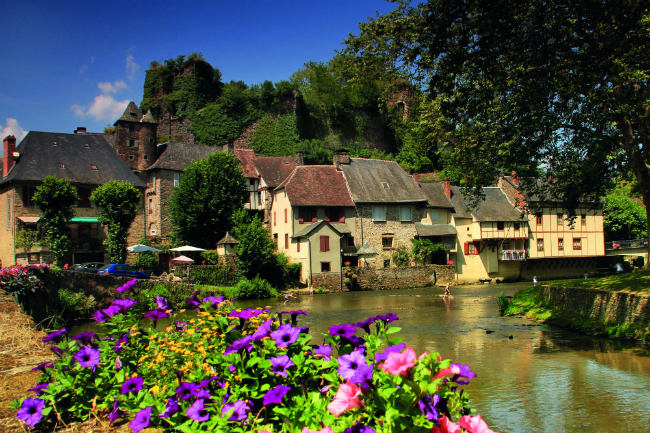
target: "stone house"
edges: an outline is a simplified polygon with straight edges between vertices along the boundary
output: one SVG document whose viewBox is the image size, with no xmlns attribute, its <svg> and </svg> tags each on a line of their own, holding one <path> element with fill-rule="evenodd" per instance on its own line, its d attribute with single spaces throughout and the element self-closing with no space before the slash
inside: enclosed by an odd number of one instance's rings
<svg viewBox="0 0 650 433">
<path fill-rule="evenodd" d="M 311 166 L 296 166 L 290 175 L 272 191 L 272 203 L 270 213 L 270 229 L 278 251 L 287 255 L 292 263 L 302 263 L 300 281 L 311 285 L 313 277 L 329 274 L 340 274 L 347 254 L 352 254 L 356 252 L 353 235 L 357 220 L 354 205 L 347 188 L 343 174 L 333 166 L 315 165 Z"/>
<path fill-rule="evenodd" d="M 412 245 L 410 240 L 419 235 L 415 223 L 426 219 L 428 199 L 426 195 L 414 179 L 409 175 L 394 161 L 375 160 L 360 158 L 350 158 L 347 152 L 343 150 L 334 155 L 335 170 L 342 171 L 355 207 L 356 217 L 353 233 L 357 246 L 367 245 L 379 254 L 366 262 L 378 268 L 390 266 L 393 252 L 402 245 L 410 250 Z"/>
<path fill-rule="evenodd" d="M 17 147 L 15 137 L 9 136 L 4 139 L 3 176 L 0 182 L 0 211 L 3 216 L 0 222 L 0 258 L 3 266 L 19 263 L 51 263 L 54 259 L 47 247 L 39 245 L 30 246 L 21 242 L 22 248 L 16 245 L 16 240 L 39 235 L 38 226 L 40 211 L 33 202 L 32 198 L 37 186 L 49 175 L 70 180 L 77 189 L 80 197 L 69 225 L 73 246 L 70 263 L 105 260 L 104 248 L 102 243 L 106 236 L 103 227 L 98 222 L 99 211 L 89 199 L 95 188 L 111 180 L 127 181 L 143 191 L 146 185 L 141 180 L 109 145 L 102 134 L 86 133 L 85 128 L 78 128 L 73 134 L 31 131 Z M 142 201 L 129 233 L 127 242 L 134 243 L 144 234 L 145 218 Z"/>
<path fill-rule="evenodd" d="M 525 215 L 513 206 L 500 188 L 492 187 L 483 188 L 484 198 L 473 207 L 468 196 L 464 196 L 460 187 L 449 186 L 450 200 L 454 206 L 453 223 L 457 231 L 457 249 L 455 265 L 459 281 L 471 282 L 480 280 L 503 279 L 518 279 L 522 263 L 526 260 L 529 231 Z"/>
<path fill-rule="evenodd" d="M 544 279 L 562 276 L 581 276 L 585 272 L 595 271 L 598 266 L 599 258 L 605 256 L 604 227 L 602 204 L 582 202 L 575 211 L 575 220 L 571 221 L 568 214 L 558 201 L 538 194 L 526 192 L 525 183 L 530 182 L 539 184 L 540 180 L 527 178 L 521 180 L 514 171 L 511 176 L 504 176 L 499 179 L 497 184 L 504 192 L 512 206 L 515 206 L 525 213 L 525 219 L 529 227 L 527 261 L 522 270 L 522 278 L 530 278 L 537 276 Z"/>
</svg>

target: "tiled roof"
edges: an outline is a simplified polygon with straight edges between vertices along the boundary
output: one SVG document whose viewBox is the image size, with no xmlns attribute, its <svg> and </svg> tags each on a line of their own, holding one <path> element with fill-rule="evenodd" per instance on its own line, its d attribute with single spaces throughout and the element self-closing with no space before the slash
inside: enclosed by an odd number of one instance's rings
<svg viewBox="0 0 650 433">
<path fill-rule="evenodd" d="M 462 195 L 461 187 L 451 186 L 452 195 L 451 200 L 454 205 L 456 218 L 470 218 L 473 216 L 479 221 L 521 221 L 524 215 L 510 203 L 506 196 L 500 188 L 492 187 L 483 188 L 484 199 L 478 203 L 477 208 L 470 208 L 469 198 Z"/>
<path fill-rule="evenodd" d="M 457 230 L 453 225 L 447 224 L 423 224 L 419 222 L 415 222 L 415 226 L 418 236 L 449 236 L 457 234 Z"/>
<path fill-rule="evenodd" d="M 259 175 L 257 170 L 255 166 L 255 154 L 252 149 L 236 148 L 234 151 L 235 156 L 238 158 L 242 167 L 242 171 L 245 177 L 250 178 L 257 178 Z"/>
<path fill-rule="evenodd" d="M 293 158 L 285 157 L 257 157 L 255 160 L 255 165 L 259 174 L 264 180 L 266 184 L 269 188 L 274 188 L 280 184 L 293 170 L 296 166 L 296 162 Z"/>
<path fill-rule="evenodd" d="M 225 236 L 219 241 L 218 240 L 217 245 L 226 244 L 238 244 L 239 242 L 227 232 Z"/>
<path fill-rule="evenodd" d="M 343 174 L 335 169 L 333 165 L 311 165 L 309 166 L 296 166 L 293 171 L 276 189 L 284 188 L 292 206 L 355 206 L 348 191 Z"/>
<path fill-rule="evenodd" d="M 340 164 L 348 184 L 351 196 L 355 203 L 393 203 L 426 202 L 427 198 L 413 178 L 409 175 L 394 161 L 390 161 L 356 158 L 351 158 L 349 164 Z"/>
<path fill-rule="evenodd" d="M 51 175 L 67 179 L 74 183 L 97 185 L 101 185 L 111 180 L 126 181 L 138 187 L 145 187 L 143 181 L 131 171 L 127 165 L 106 141 L 103 134 L 74 134 L 30 131 L 18 146 L 16 151 L 20 153 L 20 158 L 1 182 L 6 183 L 17 181 L 42 181 L 46 176 Z"/>
<path fill-rule="evenodd" d="M 180 143 L 172 143 L 170 142 L 159 145 L 159 149 L 163 149 L 161 154 L 157 159 L 147 170 L 164 169 L 178 171 L 184 171 L 191 163 L 200 159 L 206 158 L 213 153 L 221 150 L 217 147 L 198 144 Z"/>
<path fill-rule="evenodd" d="M 442 183 L 420 183 L 419 185 L 422 190 L 425 194 L 428 200 L 428 204 L 430 207 L 447 208 L 454 208 L 450 200 L 444 192 L 444 187 Z"/>
</svg>

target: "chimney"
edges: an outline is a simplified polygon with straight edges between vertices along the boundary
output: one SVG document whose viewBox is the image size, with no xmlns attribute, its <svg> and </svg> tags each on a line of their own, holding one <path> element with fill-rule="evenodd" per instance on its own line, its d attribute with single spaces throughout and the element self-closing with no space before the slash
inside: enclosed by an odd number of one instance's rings
<svg viewBox="0 0 650 433">
<path fill-rule="evenodd" d="M 519 186 L 519 181 L 517 173 L 514 169 L 511 174 L 513 184 L 516 186 Z"/>
<path fill-rule="evenodd" d="M 443 186 L 445 195 L 449 198 L 451 198 L 451 185 L 449 179 L 446 179 L 442 182 Z"/>
<path fill-rule="evenodd" d="M 302 152 L 296 152 L 294 159 L 295 162 L 297 166 L 301 166 L 304 165 L 304 157 Z"/>
<path fill-rule="evenodd" d="M 77 127 L 74 132 L 74 134 L 86 134 L 86 127 Z"/>
<path fill-rule="evenodd" d="M 350 164 L 350 159 L 348 151 L 345 149 L 338 149 L 340 150 L 335 151 L 333 157 L 333 163 L 335 166 L 337 171 L 341 171 L 341 165 L 344 164 Z"/>
<path fill-rule="evenodd" d="M 2 161 L 3 163 L 3 176 L 6 176 L 14 165 L 14 154 L 16 151 L 16 139 L 14 135 L 10 135 L 5 137 L 3 141 L 3 150 L 4 152 Z"/>
</svg>

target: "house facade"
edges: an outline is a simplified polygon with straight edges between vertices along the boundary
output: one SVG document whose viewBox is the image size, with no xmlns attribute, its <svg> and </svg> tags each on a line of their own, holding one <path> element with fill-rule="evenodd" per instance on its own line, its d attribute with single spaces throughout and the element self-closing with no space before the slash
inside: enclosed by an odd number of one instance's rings
<svg viewBox="0 0 650 433">
<path fill-rule="evenodd" d="M 270 211 L 270 230 L 278 251 L 287 255 L 291 262 L 302 264 L 301 281 L 310 285 L 314 276 L 324 274 L 340 273 L 346 252 L 355 251 L 353 234 L 356 224 L 356 214 L 352 200 L 348 192 L 342 173 L 333 166 L 324 166 L 296 166 L 290 175 L 272 191 L 272 203 Z"/>
<path fill-rule="evenodd" d="M 98 221 L 99 211 L 90 200 L 91 193 L 99 186 L 113 179 L 131 183 L 142 191 L 146 185 L 136 176 L 105 140 L 103 134 L 86 133 L 85 128 L 79 128 L 72 134 L 30 131 L 17 147 L 14 136 L 4 138 L 3 176 L 0 182 L 0 210 L 3 216 L 0 226 L 0 259 L 3 265 L 34 263 L 52 263 L 54 258 L 44 243 L 38 224 L 41 213 L 33 201 L 33 195 L 46 176 L 51 175 L 69 180 L 77 188 L 80 198 L 74 209 L 74 216 L 68 225 L 72 239 L 73 247 L 70 264 L 88 261 L 105 261 L 103 242 L 106 236 L 104 229 Z M 128 242 L 136 243 L 144 233 L 145 219 L 142 201 L 129 231 Z"/>
<path fill-rule="evenodd" d="M 456 228 L 453 224 L 453 217 L 454 207 L 450 200 L 451 194 L 450 190 L 451 186 L 449 181 L 445 181 L 440 183 L 424 183 L 418 184 L 426 196 L 428 201 L 425 215 L 420 222 L 415 223 L 417 238 L 422 239 L 429 239 L 432 243 L 443 245 L 445 249 L 444 263 L 455 263 L 457 250 L 457 232 Z"/>
</svg>

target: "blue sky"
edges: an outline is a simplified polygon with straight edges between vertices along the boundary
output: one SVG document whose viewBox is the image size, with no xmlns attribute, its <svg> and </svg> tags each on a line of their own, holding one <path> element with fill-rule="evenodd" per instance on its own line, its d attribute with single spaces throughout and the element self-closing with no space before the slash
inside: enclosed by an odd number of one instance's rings
<svg viewBox="0 0 650 433">
<path fill-rule="evenodd" d="M 88 131 L 100 132 L 118 118 L 129 100 L 141 102 L 145 72 L 152 60 L 160 61 L 201 51 L 207 61 L 222 72 L 223 81 L 241 80 L 249 84 L 258 84 L 266 80 L 274 82 L 287 79 L 309 61 L 326 61 L 333 57 L 334 51 L 343 47 L 343 41 L 349 33 L 358 34 L 358 23 L 395 8 L 384 0 L 291 0 L 229 2 L 219 1 L 49 1 L 8 2 L 3 7 L 3 36 L 0 40 L 0 50 L 6 58 L 0 71 L 0 126 L 2 138 L 11 133 L 19 139 L 28 131 L 72 132 L 78 126 L 86 126 Z"/>
</svg>

